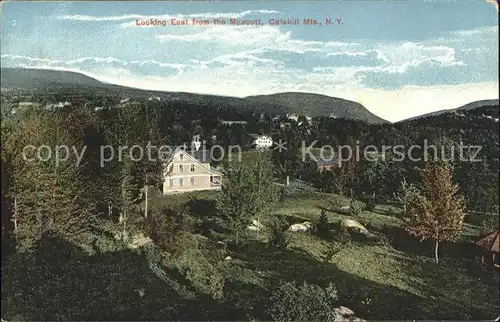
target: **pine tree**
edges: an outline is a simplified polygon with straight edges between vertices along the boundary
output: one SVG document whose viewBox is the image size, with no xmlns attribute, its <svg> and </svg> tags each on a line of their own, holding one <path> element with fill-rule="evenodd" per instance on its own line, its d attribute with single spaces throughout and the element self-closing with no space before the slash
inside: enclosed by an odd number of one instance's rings
<svg viewBox="0 0 500 322">
<path fill-rule="evenodd" d="M 466 209 L 466 203 L 462 195 L 460 194 L 458 185 L 453 182 L 452 166 L 437 162 L 433 162 L 427 164 L 421 173 L 423 184 L 423 189 L 422 194 L 412 200 L 408 209 L 408 214 L 405 218 L 406 230 L 414 236 L 423 240 L 433 240 L 435 243 L 435 262 L 439 263 L 438 248 L 440 242 L 448 241 L 453 242 L 459 236 L 461 231 Z"/>
<path fill-rule="evenodd" d="M 331 233 L 329 225 L 328 218 L 326 211 L 322 210 L 316 224 L 316 231 L 319 236 L 325 238 L 329 238 L 331 237 Z"/>
</svg>

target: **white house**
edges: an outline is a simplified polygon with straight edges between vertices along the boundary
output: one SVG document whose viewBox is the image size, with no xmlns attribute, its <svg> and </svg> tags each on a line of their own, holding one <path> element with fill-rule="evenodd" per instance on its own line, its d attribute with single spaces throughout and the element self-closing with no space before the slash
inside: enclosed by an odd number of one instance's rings
<svg viewBox="0 0 500 322">
<path fill-rule="evenodd" d="M 254 146 L 255 144 L 256 149 L 261 149 L 266 148 L 266 149 L 270 148 L 273 144 L 273 141 L 271 137 L 269 136 L 261 135 L 263 136 L 258 136 L 253 142 Z"/>
<path fill-rule="evenodd" d="M 210 166 L 209 159 L 209 151 L 198 150 L 187 151 L 178 147 L 171 155 L 168 162 L 164 164 L 163 187 L 163 195 L 203 190 L 221 190 L 221 184 L 222 174 Z"/>
</svg>

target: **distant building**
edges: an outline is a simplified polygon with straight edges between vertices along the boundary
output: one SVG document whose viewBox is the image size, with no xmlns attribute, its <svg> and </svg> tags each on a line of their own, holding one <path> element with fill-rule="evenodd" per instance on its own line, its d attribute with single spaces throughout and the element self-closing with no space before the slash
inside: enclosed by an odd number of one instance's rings
<svg viewBox="0 0 500 322">
<path fill-rule="evenodd" d="M 340 160 L 336 157 L 323 157 L 317 156 L 315 161 L 313 158 L 313 160 L 316 164 L 318 169 L 320 172 L 326 170 L 331 170 L 335 168 L 339 168 L 341 165 Z"/>
<path fill-rule="evenodd" d="M 224 125 L 229 125 L 238 124 L 243 125 L 247 124 L 247 121 L 231 121 L 223 120 L 220 122 Z"/>
<path fill-rule="evenodd" d="M 490 266 L 494 269 L 500 269 L 500 261 L 499 263 L 500 258 L 499 254 L 500 250 L 500 230 L 496 229 L 495 231 L 491 232 L 475 243 L 478 247 L 479 253 L 478 255 L 481 255 L 481 264 L 485 265 Z"/>
<path fill-rule="evenodd" d="M 256 149 L 268 149 L 273 145 L 273 141 L 271 137 L 269 136 L 263 135 L 259 135 L 261 136 L 257 136 L 253 142 L 253 145 L 254 143 Z"/>
<path fill-rule="evenodd" d="M 169 161 L 165 163 L 164 167 L 163 182 L 163 195 L 204 190 L 221 190 L 221 185 L 222 173 L 211 167 L 209 161 L 209 151 L 201 150 L 197 150 L 187 151 L 181 148 L 177 148 L 170 157 Z"/>
<path fill-rule="evenodd" d="M 191 147 L 196 151 L 198 151 L 200 149 L 201 145 L 200 139 L 200 135 L 194 135 L 191 143 Z"/>
</svg>

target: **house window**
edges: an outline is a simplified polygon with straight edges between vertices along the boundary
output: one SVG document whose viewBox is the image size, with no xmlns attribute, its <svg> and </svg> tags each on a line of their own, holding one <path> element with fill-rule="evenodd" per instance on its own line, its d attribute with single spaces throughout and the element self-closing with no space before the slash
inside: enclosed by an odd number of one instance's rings
<svg viewBox="0 0 500 322">
<path fill-rule="evenodd" d="M 169 187 L 173 187 L 174 183 L 174 181 L 175 180 L 171 179 L 169 181 Z"/>
<path fill-rule="evenodd" d="M 179 171 L 182 172 L 183 172 L 183 165 L 179 165 Z"/>
<path fill-rule="evenodd" d="M 183 187 L 183 178 L 180 178 L 179 181 L 179 186 L 182 187 Z"/>
<path fill-rule="evenodd" d="M 179 157 L 180 160 L 183 160 L 183 154 L 180 154 Z"/>
<path fill-rule="evenodd" d="M 193 186 L 194 186 L 195 182 L 195 178 L 193 177 L 191 177 L 190 180 L 190 185 Z"/>
<path fill-rule="evenodd" d="M 191 165 L 190 171 L 193 172 L 195 171 L 195 166 L 196 165 L 192 164 Z"/>
</svg>

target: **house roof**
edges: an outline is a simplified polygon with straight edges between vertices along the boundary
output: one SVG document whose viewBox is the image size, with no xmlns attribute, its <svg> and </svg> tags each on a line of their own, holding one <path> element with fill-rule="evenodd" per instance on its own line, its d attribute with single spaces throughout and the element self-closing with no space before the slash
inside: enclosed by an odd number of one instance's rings
<svg viewBox="0 0 500 322">
<path fill-rule="evenodd" d="M 216 167 L 211 166 L 210 169 L 211 171 L 218 174 L 223 175 L 220 171 L 215 168 Z"/>
<path fill-rule="evenodd" d="M 476 244 L 481 247 L 493 252 L 499 252 L 500 240 L 500 231 L 498 228 L 497 230 L 490 233 L 485 237 L 478 241 Z"/>
<path fill-rule="evenodd" d="M 210 151 L 206 150 L 198 150 L 190 149 L 185 145 L 181 146 L 177 146 L 173 151 L 171 154 L 172 156 L 174 155 L 180 150 L 189 155 L 201 163 L 209 163 L 210 161 Z"/>
</svg>

